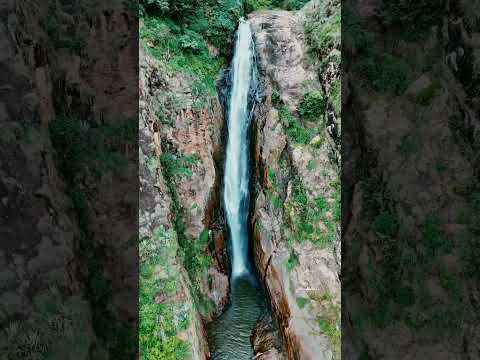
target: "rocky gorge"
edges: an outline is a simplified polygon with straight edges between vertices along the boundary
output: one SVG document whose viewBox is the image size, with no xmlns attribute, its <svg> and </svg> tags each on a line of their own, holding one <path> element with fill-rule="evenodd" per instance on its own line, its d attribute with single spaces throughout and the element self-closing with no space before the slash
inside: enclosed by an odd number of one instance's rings
<svg viewBox="0 0 480 360">
<path fill-rule="evenodd" d="M 251 254 L 258 276 L 272 309 L 272 316 L 260 321 L 251 341 L 257 359 L 334 359 L 340 357 L 340 214 L 339 171 L 340 164 L 339 61 L 339 3 L 311 1 L 298 11 L 260 10 L 250 13 L 247 18 L 253 34 L 260 82 L 250 131 L 252 175 L 249 225 L 251 234 Z M 229 302 L 230 255 L 221 195 L 226 135 L 224 112 L 225 95 L 222 84 L 229 79 L 215 71 L 218 92 L 201 98 L 195 91 L 195 74 L 171 70 L 155 57 L 157 39 L 147 31 L 151 19 L 146 19 L 144 49 L 140 54 L 140 167 L 141 196 L 140 201 L 141 257 L 160 243 L 163 249 L 157 249 L 162 260 L 151 267 L 147 255 L 144 259 L 147 276 L 140 278 L 147 287 L 154 278 L 161 281 L 155 303 L 171 307 L 160 315 L 171 320 L 166 326 L 175 329 L 171 335 L 162 335 L 164 341 L 185 343 L 193 359 L 209 358 L 208 344 L 205 339 L 204 326 L 220 315 Z M 329 40 L 322 60 L 317 54 L 315 25 L 325 30 Z M 219 50 L 209 45 L 208 57 L 219 58 Z"/>
</svg>

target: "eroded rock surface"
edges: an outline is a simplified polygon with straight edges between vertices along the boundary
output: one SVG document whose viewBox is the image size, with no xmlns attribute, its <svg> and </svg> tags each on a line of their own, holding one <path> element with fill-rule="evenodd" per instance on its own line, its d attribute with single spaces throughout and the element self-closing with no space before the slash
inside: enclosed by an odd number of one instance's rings
<svg viewBox="0 0 480 360">
<path fill-rule="evenodd" d="M 177 336 L 190 345 L 193 359 L 206 359 L 209 353 L 204 332 L 203 323 L 220 314 L 228 299 L 229 283 L 227 275 L 219 269 L 225 268 L 220 264 L 211 248 L 223 254 L 225 249 L 222 241 L 223 233 L 221 224 L 216 225 L 219 207 L 217 161 L 222 144 L 223 116 L 218 100 L 213 99 L 209 107 L 199 109 L 193 106 L 193 99 L 188 87 L 188 77 L 179 73 L 170 75 L 162 69 L 159 62 L 145 53 L 142 48 L 140 55 L 140 146 L 141 180 L 140 232 L 142 236 L 152 237 L 155 229 L 162 225 L 176 234 L 176 243 L 177 252 L 170 261 L 172 269 L 168 266 L 162 266 L 163 270 L 181 279 L 178 291 L 170 294 L 162 292 L 159 295 L 163 301 L 175 303 L 178 296 L 183 294 L 182 302 L 190 306 L 189 314 L 193 321 L 187 330 L 179 332 Z M 208 263 L 189 270 L 190 263 L 200 257 Z M 162 106 L 162 116 L 169 115 L 169 122 L 159 115 L 158 106 Z M 175 107 L 171 102 L 173 96 L 182 105 Z M 194 253 L 189 253 L 189 248 L 193 249 Z"/>
<path fill-rule="evenodd" d="M 308 58 L 304 30 L 305 12 L 317 11 L 316 5 L 311 2 L 303 12 L 263 11 L 251 14 L 249 18 L 252 26 L 258 57 L 263 90 L 266 95 L 263 103 L 256 110 L 253 127 L 255 171 L 255 179 L 259 189 L 254 195 L 254 208 L 252 223 L 255 261 L 279 321 L 289 359 L 332 359 L 339 356 L 340 263 L 339 224 L 334 218 L 333 209 L 336 193 L 333 183 L 338 182 L 338 160 L 332 160 L 331 153 L 338 153 L 338 147 L 332 139 L 328 129 L 320 124 L 327 118 L 318 118 L 310 130 L 315 134 L 308 143 L 299 144 L 292 136 L 285 119 L 286 109 L 298 119 L 298 109 L 305 95 L 305 84 L 314 89 L 321 89 L 321 79 Z M 322 217 L 313 216 L 307 209 L 315 209 L 314 201 L 321 201 Z M 301 229 L 307 223 L 311 230 L 308 236 Z"/>
</svg>

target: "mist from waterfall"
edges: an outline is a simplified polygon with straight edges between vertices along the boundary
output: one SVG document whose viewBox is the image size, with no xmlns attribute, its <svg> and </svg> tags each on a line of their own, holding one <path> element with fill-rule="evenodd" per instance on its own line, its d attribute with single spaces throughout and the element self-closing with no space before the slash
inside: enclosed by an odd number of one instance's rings
<svg viewBox="0 0 480 360">
<path fill-rule="evenodd" d="M 248 159 L 249 155 L 248 142 L 248 131 L 250 119 L 248 99 L 252 82 L 256 81 L 253 76 L 254 50 L 252 35 L 249 23 L 241 19 L 238 30 L 232 69 L 232 85 L 229 102 L 228 121 L 228 141 L 226 149 L 226 158 L 224 178 L 224 192 L 223 197 L 227 221 L 229 228 L 232 253 L 232 280 L 249 272 L 248 261 L 248 239 L 247 222 L 249 207 L 249 178 Z"/>
</svg>

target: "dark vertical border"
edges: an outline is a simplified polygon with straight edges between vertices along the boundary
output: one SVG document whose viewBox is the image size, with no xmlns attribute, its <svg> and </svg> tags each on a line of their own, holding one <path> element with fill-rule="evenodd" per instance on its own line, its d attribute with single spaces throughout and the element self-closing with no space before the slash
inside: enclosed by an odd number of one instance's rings
<svg viewBox="0 0 480 360">
<path fill-rule="evenodd" d="M 7 359 L 57 358 L 96 359 L 132 359 L 138 357 L 138 122 L 138 5 L 136 1 L 86 1 L 29 0 L 17 2 L 2 2 L 0 10 L 0 155 L 0 278 L 1 328 L 0 354 Z"/>
</svg>

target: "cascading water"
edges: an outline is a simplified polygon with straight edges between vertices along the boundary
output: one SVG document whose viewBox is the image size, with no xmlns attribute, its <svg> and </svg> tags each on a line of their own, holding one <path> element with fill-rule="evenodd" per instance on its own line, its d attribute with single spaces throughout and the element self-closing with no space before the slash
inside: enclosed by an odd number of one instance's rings
<svg viewBox="0 0 480 360">
<path fill-rule="evenodd" d="M 248 242 L 247 221 L 249 206 L 248 202 L 249 188 L 248 151 L 247 133 L 249 126 L 250 115 L 248 107 L 249 103 L 248 99 L 253 79 L 253 69 L 254 51 L 251 31 L 248 22 L 241 21 L 238 32 L 232 71 L 233 77 L 228 116 L 228 142 L 226 150 L 226 158 L 224 178 L 224 192 L 223 197 L 227 221 L 230 231 L 230 238 L 232 250 L 232 279 L 248 272 Z"/>
<path fill-rule="evenodd" d="M 230 97 L 228 103 L 228 137 L 225 166 L 223 199 L 228 226 L 231 249 L 230 255 L 232 261 L 231 284 L 231 302 L 225 312 L 207 327 L 208 337 L 212 360 L 252 360 L 253 354 L 250 337 L 257 321 L 267 310 L 264 293 L 258 284 L 249 264 L 248 251 L 249 236 L 247 223 L 249 208 L 249 155 L 248 132 L 252 109 L 252 96 L 256 88 L 255 54 L 253 41 L 249 23 L 241 19 L 238 30 L 234 57 L 231 69 L 231 82 Z"/>
</svg>

